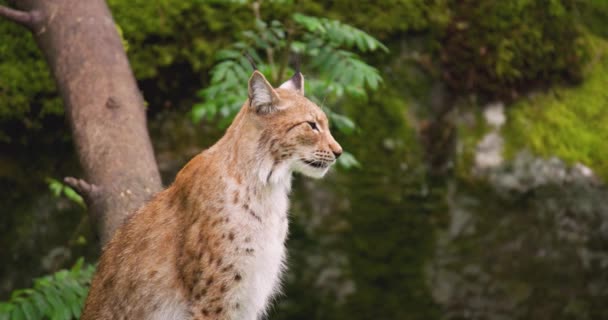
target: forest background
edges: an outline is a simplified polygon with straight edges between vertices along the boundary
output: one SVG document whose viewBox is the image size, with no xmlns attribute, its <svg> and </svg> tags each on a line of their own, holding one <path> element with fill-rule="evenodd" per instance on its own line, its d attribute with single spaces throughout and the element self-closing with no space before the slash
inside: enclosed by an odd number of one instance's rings
<svg viewBox="0 0 608 320">
<path fill-rule="evenodd" d="M 109 5 L 145 103 L 150 134 L 163 182 L 167 186 L 186 161 L 218 139 L 242 100 L 248 73 L 242 52 L 249 52 L 275 85 L 290 74 L 297 54 L 307 81 L 307 92 L 330 113 L 336 138 L 349 153 L 325 181 L 296 178 L 292 200 L 288 273 L 285 279 L 285 294 L 274 303 L 269 319 L 608 319 L 604 303 L 608 297 L 608 194 L 605 183 L 608 173 L 608 34 L 608 2 L 603 0 L 524 0 L 250 1 L 108 0 Z M 0 19 L 0 301 L 0 319 L 77 318 L 100 247 L 80 196 L 61 182 L 63 177 L 82 175 L 63 105 L 46 62 L 29 32 L 7 20 Z"/>
</svg>

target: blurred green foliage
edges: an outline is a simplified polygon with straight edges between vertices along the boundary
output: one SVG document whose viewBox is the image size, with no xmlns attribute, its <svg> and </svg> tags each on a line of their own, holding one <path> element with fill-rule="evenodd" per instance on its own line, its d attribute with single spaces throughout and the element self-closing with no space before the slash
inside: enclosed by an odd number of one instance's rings
<svg viewBox="0 0 608 320">
<path fill-rule="evenodd" d="M 88 288 L 95 269 L 93 265 L 84 264 L 84 259 L 80 258 L 77 262 L 70 270 L 62 270 L 50 275 L 35 279 L 33 288 L 23 289 L 13 291 L 9 300 L 5 302 L 0 302 L 0 319 L 5 320 L 26 320 L 47 319 L 60 320 L 79 319 L 85 299 L 88 293 Z"/>
<path fill-rule="evenodd" d="M 608 28 L 606 28 L 606 21 L 608 21 L 608 1 L 602 0 L 574 0 L 577 9 L 574 13 L 581 22 L 588 30 L 596 35 L 604 38 L 608 38 Z"/>
<path fill-rule="evenodd" d="M 109 0 L 108 4 L 112 11 L 115 20 L 122 30 L 124 37 L 129 43 L 129 59 L 137 79 L 142 80 L 157 77 L 162 68 L 177 64 L 188 64 L 194 72 L 201 72 L 213 63 L 215 54 L 220 48 L 230 43 L 232 39 L 226 36 L 252 26 L 253 22 L 247 15 L 247 10 L 229 3 L 215 2 L 212 6 L 205 1 L 185 1 L 167 0 L 153 1 L 137 0 L 133 1 L 115 0 Z"/>
<path fill-rule="evenodd" d="M 61 103 L 56 93 L 55 86 L 49 72 L 47 65 L 35 43 L 32 36 L 21 27 L 2 19 L 0 23 L 0 33 L 3 37 L 0 46 L 0 142 L 10 142 L 12 138 L 9 131 L 12 123 L 17 122 L 26 130 L 41 130 L 41 118 L 51 116 L 63 115 Z"/>
<path fill-rule="evenodd" d="M 543 86 L 557 82 L 581 80 L 581 71 L 590 56 L 582 32 L 581 23 L 576 14 L 576 0 L 525 0 L 503 1 L 447 0 L 450 16 L 449 22 L 445 27 L 439 26 L 440 44 L 439 54 L 443 72 L 443 78 L 454 91 L 465 93 L 480 93 L 494 98 L 498 97 L 511 99 L 517 97 L 520 92 L 529 90 L 535 86 Z"/>
<path fill-rule="evenodd" d="M 242 106 L 243 100 L 247 95 L 247 82 L 253 68 L 245 56 L 246 53 L 254 60 L 259 70 L 267 74 L 270 82 L 277 86 L 286 78 L 286 71 L 293 72 L 288 65 L 292 54 L 298 54 L 299 58 L 304 60 L 307 77 L 305 82 L 307 95 L 321 104 L 327 105 L 347 94 L 361 98 L 366 98 L 366 86 L 373 90 L 378 88 L 381 79 L 377 70 L 363 61 L 350 51 L 340 48 L 355 49 L 362 51 L 389 50 L 377 40 L 368 34 L 351 26 L 343 24 L 338 21 L 303 15 L 296 12 L 288 22 L 274 20 L 269 23 L 256 18 L 256 30 L 247 30 L 242 33 L 242 39 L 232 44 L 229 48 L 221 50 L 216 54 L 218 62 L 211 70 L 211 84 L 198 94 L 205 100 L 193 107 L 192 116 L 194 121 L 200 121 L 203 117 L 210 121 L 219 115 L 222 120 L 219 125 L 227 125 Z M 351 121 L 334 112 L 329 112 L 330 119 L 342 132 L 352 132 L 354 125 Z M 257 52 L 266 52 L 261 59 Z M 293 25 L 289 29 L 284 25 Z"/>
<path fill-rule="evenodd" d="M 369 52 L 380 50 L 388 52 L 387 48 L 372 36 L 361 30 L 337 20 L 305 15 L 297 12 L 283 20 L 264 21 L 266 10 L 257 2 L 250 4 L 252 10 L 251 18 L 255 20 L 255 29 L 243 31 L 238 39 L 227 48 L 219 51 L 216 56 L 217 63 L 210 71 L 212 76 L 209 86 L 198 92 L 203 101 L 194 105 L 191 113 L 193 120 L 197 122 L 204 118 L 209 122 L 218 118 L 220 127 L 226 127 L 242 106 L 243 100 L 247 95 L 247 83 L 252 70 L 251 64 L 244 55 L 248 55 L 260 71 L 266 74 L 270 82 L 277 86 L 294 72 L 288 67 L 293 55 L 297 55 L 295 63 L 304 63 L 306 70 L 306 95 L 322 107 L 330 119 L 331 125 L 347 135 L 355 130 L 355 122 L 330 107 L 345 96 L 363 99 L 368 98 L 366 89 L 376 90 L 382 80 L 377 69 L 368 65 L 352 51 Z M 360 165 L 350 153 L 346 152 L 337 162 L 343 167 L 348 168 Z"/>
<path fill-rule="evenodd" d="M 393 0 L 380 3 L 342 1 L 328 3 L 307 1 L 277 1 L 263 2 L 268 7 L 266 21 L 287 21 L 296 11 L 310 16 L 325 16 L 333 20 L 343 21 L 370 34 L 376 35 L 380 40 L 396 42 L 407 33 L 416 34 L 429 44 L 425 50 L 439 58 L 444 79 L 461 93 L 482 93 L 494 96 L 509 96 L 532 84 L 542 85 L 562 80 L 579 80 L 581 68 L 587 59 L 586 45 L 580 36 L 581 21 L 597 25 L 593 30 L 601 31 L 602 12 L 607 12 L 604 1 L 550 0 L 484 1 L 426 0 Z M 108 0 L 114 17 L 129 47 L 128 54 L 135 74 L 145 92 L 162 92 L 167 98 L 184 99 L 175 92 L 194 91 L 208 85 L 212 79 L 208 74 L 220 49 L 229 47 L 247 30 L 256 30 L 258 25 L 251 14 L 251 1 L 178 1 L 174 0 L 146 1 Z M 48 128 L 48 121 L 61 122 L 62 107 L 42 56 L 26 31 L 5 20 L 0 20 L 0 31 L 4 40 L 0 45 L 0 114 L 0 142 L 18 141 L 27 144 L 26 132 Z M 303 14 L 282 28 L 289 30 L 299 24 L 313 34 L 322 35 Z M 166 99 L 149 99 L 153 111 L 165 104 Z M 290 46 L 299 47 L 295 40 Z M 590 15 L 597 19 L 586 19 Z"/>
<path fill-rule="evenodd" d="M 357 290 L 347 301 L 345 307 L 336 311 L 339 319 L 437 319 L 440 311 L 430 294 L 425 277 L 425 264 L 432 255 L 434 243 L 434 224 L 446 208 L 441 198 L 443 185 L 428 178 L 421 165 L 424 152 L 418 143 L 415 129 L 411 127 L 402 111 L 404 105 L 402 94 L 391 89 L 371 94 L 369 101 L 352 103 L 346 108 L 347 114 L 362 126 L 360 134 L 340 138 L 345 149 L 355 150 L 355 155 L 363 164 L 363 168 L 374 166 L 369 170 L 354 170 L 349 179 L 340 182 L 348 187 L 347 193 L 352 202 L 350 210 L 344 213 L 352 227 L 344 235 L 342 240 L 352 266 L 352 276 Z M 390 174 L 386 174 L 383 168 L 390 168 Z"/>
<path fill-rule="evenodd" d="M 396 34 L 406 32 L 415 32 L 428 30 L 431 25 L 445 19 L 445 6 L 442 0 L 396 0 L 374 1 L 360 1 L 338 0 L 323 4 L 328 6 L 327 15 L 332 18 L 340 20 L 361 28 L 372 33 L 382 40 L 386 40 L 395 36 Z"/>
</svg>

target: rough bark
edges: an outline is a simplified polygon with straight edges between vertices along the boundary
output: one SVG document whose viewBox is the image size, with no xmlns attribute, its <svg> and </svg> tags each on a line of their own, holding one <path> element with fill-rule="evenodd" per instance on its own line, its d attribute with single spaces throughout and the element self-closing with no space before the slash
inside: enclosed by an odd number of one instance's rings
<svg viewBox="0 0 608 320">
<path fill-rule="evenodd" d="M 136 210 L 152 195 L 161 189 L 161 181 L 147 129 L 144 103 L 131 70 L 114 21 L 104 0 L 21 0 L 14 3 L 16 8 L 27 14 L 31 14 L 31 18 L 11 12 L 12 16 L 19 17 L 32 32 L 51 69 L 63 101 L 77 151 L 85 176 L 84 180 L 76 179 L 66 179 L 67 183 L 76 188 L 86 199 L 92 219 L 97 228 L 102 244 L 106 243 L 128 215 Z"/>
</svg>

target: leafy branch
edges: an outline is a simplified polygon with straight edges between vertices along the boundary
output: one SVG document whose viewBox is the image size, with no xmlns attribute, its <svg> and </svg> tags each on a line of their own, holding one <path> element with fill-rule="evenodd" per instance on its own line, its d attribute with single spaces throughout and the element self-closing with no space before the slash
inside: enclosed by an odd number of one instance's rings
<svg viewBox="0 0 608 320">
<path fill-rule="evenodd" d="M 382 81 L 378 70 L 361 59 L 354 51 L 366 52 L 381 51 L 389 51 L 380 41 L 363 31 L 340 21 L 295 13 L 284 23 L 277 20 L 266 22 L 261 19 L 260 3 L 256 1 L 252 5 L 256 28 L 242 32 L 237 41 L 227 48 L 218 52 L 216 56 L 217 64 L 212 68 L 210 85 L 197 93 L 202 102 L 194 105 L 191 112 L 192 120 L 196 122 L 203 120 L 211 121 L 218 120 L 221 127 L 227 126 L 238 111 L 247 95 L 246 84 L 252 68 L 243 54 L 248 53 L 256 63 L 260 71 L 269 76 L 270 81 L 276 84 L 282 81 L 283 75 L 289 68 L 289 58 L 295 54 L 306 66 L 306 91 L 308 96 L 325 110 L 332 125 L 345 134 L 352 134 L 356 129 L 356 125 L 351 119 L 338 113 L 337 106 L 344 96 L 366 100 L 368 91 L 376 90 Z M 338 162 L 345 168 L 360 165 L 351 154 L 344 154 Z M 265 54 L 265 62 L 260 57 L 260 52 Z"/>
<path fill-rule="evenodd" d="M 9 300 L 5 302 L 0 302 L 0 320 L 18 320 L 25 319 L 29 320 L 40 319 L 79 319 L 88 292 L 88 288 L 94 272 L 95 267 L 92 265 L 84 265 L 84 259 L 80 258 L 72 268 L 68 270 L 62 270 L 51 275 L 35 279 L 33 288 L 23 289 L 13 291 Z"/>
<path fill-rule="evenodd" d="M 316 17 L 304 15 L 296 12 L 293 16 L 293 20 L 300 25 L 306 28 L 308 32 L 318 35 L 327 40 L 332 42 L 333 46 L 338 47 L 343 46 L 349 48 L 356 48 L 363 52 L 374 51 L 379 49 L 387 53 L 389 49 L 376 39 L 363 31 L 354 27 L 336 20 Z"/>
</svg>

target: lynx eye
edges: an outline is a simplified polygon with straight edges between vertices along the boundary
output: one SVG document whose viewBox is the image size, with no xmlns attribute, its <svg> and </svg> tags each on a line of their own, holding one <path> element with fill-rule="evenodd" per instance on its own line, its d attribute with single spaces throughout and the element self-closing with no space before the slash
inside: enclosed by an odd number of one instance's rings
<svg viewBox="0 0 608 320">
<path fill-rule="evenodd" d="M 318 132 L 318 128 L 316 123 L 314 122 L 309 121 L 307 122 L 313 130 L 317 130 Z"/>
</svg>

